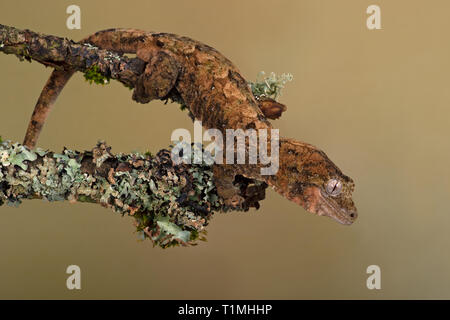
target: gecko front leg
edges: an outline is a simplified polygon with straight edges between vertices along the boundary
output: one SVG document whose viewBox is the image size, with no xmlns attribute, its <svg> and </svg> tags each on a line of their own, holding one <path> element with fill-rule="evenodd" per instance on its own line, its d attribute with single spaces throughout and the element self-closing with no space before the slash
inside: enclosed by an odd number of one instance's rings
<svg viewBox="0 0 450 320">
<path fill-rule="evenodd" d="M 235 208 L 241 208 L 245 200 L 241 195 L 240 189 L 234 184 L 236 173 L 232 165 L 227 165 L 214 165 L 213 169 L 214 177 L 214 181 L 219 195 L 224 201 L 225 205 Z"/>
<path fill-rule="evenodd" d="M 247 210 L 251 207 L 259 208 L 259 201 L 265 199 L 265 191 L 268 186 L 265 182 L 260 181 L 245 177 L 239 173 L 237 165 L 217 164 L 213 165 L 214 181 L 218 194 L 223 200 L 225 205 L 235 210 Z"/>
</svg>

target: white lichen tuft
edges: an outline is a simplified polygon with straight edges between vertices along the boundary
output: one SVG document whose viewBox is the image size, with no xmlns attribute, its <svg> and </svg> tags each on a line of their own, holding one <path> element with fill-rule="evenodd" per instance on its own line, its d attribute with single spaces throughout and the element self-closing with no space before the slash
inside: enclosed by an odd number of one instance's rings
<svg viewBox="0 0 450 320">
<path fill-rule="evenodd" d="M 274 72 L 271 72 L 269 76 L 266 76 L 264 71 L 262 71 L 258 74 L 256 82 L 249 82 L 250 87 L 254 96 L 259 97 L 267 97 L 275 99 L 282 94 L 281 92 L 287 82 L 293 81 L 293 75 L 289 73 L 284 73 L 278 77 Z"/>
</svg>

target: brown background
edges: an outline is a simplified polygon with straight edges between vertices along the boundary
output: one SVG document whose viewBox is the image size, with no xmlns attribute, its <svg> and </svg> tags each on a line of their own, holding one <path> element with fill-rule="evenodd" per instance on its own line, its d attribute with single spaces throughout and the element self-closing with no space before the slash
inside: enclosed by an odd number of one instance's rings
<svg viewBox="0 0 450 320">
<path fill-rule="evenodd" d="M 294 137 L 319 146 L 356 182 L 355 200 L 360 214 L 358 221 L 350 227 L 342 226 L 329 219 L 312 215 L 270 190 L 260 211 L 216 215 L 209 227 L 209 241 L 196 247 L 164 250 L 153 248 L 149 242 L 137 242 L 131 218 L 124 218 L 96 205 L 27 201 L 19 208 L 0 207 L 0 298 L 343 298 L 450 298 L 450 260 L 448 251 L 450 220 L 448 205 L 450 186 L 449 162 L 450 44 L 448 40 L 450 25 L 448 1 L 377 1 L 381 8 L 383 30 L 369 31 L 366 27 L 366 7 L 375 2 L 366 0 L 324 1 L 43 1 L 3 1 L 0 5 L 0 23 L 75 39 L 79 39 L 98 30 L 113 27 L 131 27 L 186 35 L 214 46 L 236 64 L 247 79 L 254 79 L 259 71 L 292 72 L 295 78 L 287 87 L 280 101 L 289 105 L 288 113 L 275 123 L 284 136 Z M 187 116 L 174 105 L 165 106 L 159 101 L 144 106 L 131 102 L 131 92 L 114 82 L 104 87 L 88 85 L 78 73 L 63 92 L 41 136 L 40 146 L 59 151 L 65 146 L 78 149 L 91 149 L 98 139 L 104 139 L 118 152 L 155 150 L 168 146 L 173 128 L 193 128 Z M 15 57 L 0 55 L 0 132 L 5 138 L 21 141 L 34 104 L 51 70 L 36 63 L 19 63 Z M 82 272 L 82 291 L 68 291 L 65 286 L 65 268 L 71 264 L 80 265 Z M 366 287 L 366 267 L 372 264 L 381 265 L 383 289 L 370 291 Z M 81 5 L 82 30 L 66 29 L 66 7 L 74 3 Z"/>
</svg>

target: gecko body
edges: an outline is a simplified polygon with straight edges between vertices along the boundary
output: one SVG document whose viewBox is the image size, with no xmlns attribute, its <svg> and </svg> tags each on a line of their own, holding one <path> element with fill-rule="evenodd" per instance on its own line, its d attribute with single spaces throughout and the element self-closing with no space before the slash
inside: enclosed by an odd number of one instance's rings
<svg viewBox="0 0 450 320">
<path fill-rule="evenodd" d="M 267 118 L 277 118 L 285 108 L 272 108 L 276 102 L 256 100 L 247 83 L 238 70 L 231 62 L 215 49 L 198 41 L 173 34 L 149 32 L 133 29 L 110 29 L 96 33 L 81 41 L 104 49 L 122 53 L 132 53 L 146 63 L 145 70 L 136 83 L 132 99 L 140 103 L 147 103 L 155 99 L 166 99 L 170 97 L 179 97 L 197 120 L 201 120 L 204 127 L 218 129 L 223 132 L 227 129 L 273 129 Z M 351 178 L 343 174 L 339 168 L 328 158 L 324 152 L 309 144 L 287 138 L 279 138 L 279 171 L 273 175 L 260 175 L 260 165 L 214 165 L 215 183 L 220 194 L 230 206 L 238 207 L 243 205 L 243 198 L 233 183 L 237 175 L 265 182 L 280 194 L 303 207 L 310 212 L 330 217 L 343 224 L 351 224 L 357 218 L 357 211 L 352 199 L 354 184 Z M 24 145 L 33 148 L 48 114 L 58 95 L 74 72 L 70 70 L 55 70 L 45 86 L 37 103 L 25 137 Z"/>
</svg>

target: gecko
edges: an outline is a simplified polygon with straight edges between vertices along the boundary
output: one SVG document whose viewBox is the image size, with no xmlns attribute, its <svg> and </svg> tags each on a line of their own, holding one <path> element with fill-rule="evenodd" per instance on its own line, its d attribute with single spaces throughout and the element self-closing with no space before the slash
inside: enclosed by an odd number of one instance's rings
<svg viewBox="0 0 450 320">
<path fill-rule="evenodd" d="M 136 82 L 131 98 L 138 103 L 147 103 L 156 99 L 163 100 L 174 96 L 185 104 L 196 119 L 200 120 L 205 128 L 215 128 L 223 132 L 227 129 L 273 129 L 268 119 L 278 118 L 287 107 L 274 101 L 255 98 L 248 84 L 234 64 L 218 51 L 212 47 L 187 37 L 168 33 L 151 32 L 135 29 L 116 28 L 100 31 L 82 40 L 81 42 L 121 54 L 134 54 L 146 63 L 145 70 Z M 351 225 L 358 216 L 356 207 L 352 199 L 355 184 L 353 180 L 342 172 L 328 157 L 324 152 L 313 145 L 282 136 L 279 140 L 279 168 L 275 175 L 261 175 L 260 165 L 214 164 L 214 178 L 218 193 L 224 199 L 226 204 L 237 208 L 243 205 L 244 199 L 234 183 L 237 176 L 265 182 L 277 192 L 312 213 L 329 217 L 344 225 Z M 30 148 L 34 148 L 45 121 L 58 96 L 75 71 L 70 69 L 58 70 L 54 69 L 43 89 L 33 112 L 24 140 L 24 145 Z"/>
</svg>

